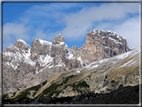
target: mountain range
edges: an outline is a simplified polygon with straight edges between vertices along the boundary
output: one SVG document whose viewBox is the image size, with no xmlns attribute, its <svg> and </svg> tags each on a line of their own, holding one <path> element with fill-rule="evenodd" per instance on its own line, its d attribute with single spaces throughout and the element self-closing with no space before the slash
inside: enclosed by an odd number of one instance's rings
<svg viewBox="0 0 142 107">
<path fill-rule="evenodd" d="M 29 46 L 25 41 L 21 40 L 17 40 L 14 46 L 7 47 L 2 53 L 3 57 L 2 68 L 3 66 L 3 99 L 11 99 L 18 100 L 22 98 L 28 98 L 32 99 L 54 97 L 58 98 L 65 97 L 81 95 L 85 93 L 109 93 L 117 89 L 121 86 L 122 87 L 131 86 L 135 86 L 139 84 L 139 78 L 141 77 L 139 74 L 139 58 L 141 53 L 140 50 L 141 48 L 139 47 L 133 50 L 129 49 L 126 39 L 112 31 L 94 30 L 89 32 L 88 31 L 85 42 L 80 48 L 74 46 L 70 49 L 64 41 L 64 37 L 60 34 L 56 36 L 52 43 L 50 42 L 39 39 L 38 38 L 32 41 L 32 47 Z"/>
</svg>

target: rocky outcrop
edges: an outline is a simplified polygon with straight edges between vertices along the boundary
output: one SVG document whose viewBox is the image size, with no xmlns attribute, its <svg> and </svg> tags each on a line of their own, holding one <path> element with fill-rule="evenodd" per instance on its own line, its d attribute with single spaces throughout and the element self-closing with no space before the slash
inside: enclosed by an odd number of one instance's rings
<svg viewBox="0 0 142 107">
<path fill-rule="evenodd" d="M 32 43 L 31 52 L 30 50 L 31 55 L 31 59 L 34 60 L 36 60 L 37 59 L 39 55 L 44 55 L 48 54 L 49 56 L 51 49 L 51 44 L 53 43 L 46 41 L 44 41 L 39 39 L 35 39 Z"/>
<path fill-rule="evenodd" d="M 74 68 L 77 68 L 81 67 L 81 62 L 75 58 L 73 59 L 65 58 L 64 57 L 63 62 L 66 66 L 68 70 L 70 70 Z"/>
<path fill-rule="evenodd" d="M 95 61 L 104 59 L 105 58 L 112 57 L 119 54 L 126 52 L 130 51 L 129 50 L 129 48 L 128 48 L 126 40 L 122 37 L 118 35 L 114 32 L 108 31 L 97 30 L 93 30 L 88 33 L 87 34 L 86 40 L 84 45 L 80 48 L 82 51 L 81 57 L 84 62 L 88 64 Z"/>
<path fill-rule="evenodd" d="M 14 46 L 15 46 L 20 49 L 24 50 L 28 50 L 30 47 L 26 42 L 20 39 L 18 40 L 17 40 Z"/>
<path fill-rule="evenodd" d="M 56 36 L 52 43 L 52 44 L 56 45 L 54 44 L 59 44 L 64 42 L 64 37 L 60 34 L 57 36 Z"/>
<path fill-rule="evenodd" d="M 71 48 L 71 50 L 76 57 L 79 58 L 81 55 L 82 54 L 81 51 L 78 47 L 74 46 Z"/>
</svg>

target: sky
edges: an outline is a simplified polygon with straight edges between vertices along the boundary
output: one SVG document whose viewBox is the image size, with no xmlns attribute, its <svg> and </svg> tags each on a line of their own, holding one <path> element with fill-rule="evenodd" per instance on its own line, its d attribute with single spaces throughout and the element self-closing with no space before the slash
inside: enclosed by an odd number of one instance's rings
<svg viewBox="0 0 142 107">
<path fill-rule="evenodd" d="M 140 22 L 139 7 L 139 3 L 3 3 L 3 49 L 4 49 L 10 46 L 13 46 L 18 39 L 22 39 L 28 43 L 31 46 L 33 40 L 37 38 L 48 41 L 52 42 L 54 39 L 58 34 L 62 34 L 64 36 L 65 42 L 69 47 L 70 48 L 75 45 L 79 48 L 85 43 L 86 36 L 87 32 L 88 32 L 94 29 L 103 30 L 110 30 L 115 32 L 119 35 L 123 36 L 127 41 L 128 46 L 131 48 L 136 48 L 139 46 L 140 32 Z"/>
</svg>

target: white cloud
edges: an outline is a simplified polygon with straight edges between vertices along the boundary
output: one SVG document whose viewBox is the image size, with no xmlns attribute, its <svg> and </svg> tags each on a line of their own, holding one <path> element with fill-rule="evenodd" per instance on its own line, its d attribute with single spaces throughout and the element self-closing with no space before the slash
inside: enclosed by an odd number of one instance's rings
<svg viewBox="0 0 142 107">
<path fill-rule="evenodd" d="M 100 29 L 104 29 L 109 28 L 107 29 L 114 28 L 111 26 L 115 24 L 114 23 L 120 20 L 124 20 L 126 19 L 128 14 L 138 13 L 139 11 L 139 4 L 135 3 L 111 3 L 109 4 L 104 4 L 98 7 L 96 6 L 90 7 L 86 7 L 79 11 L 75 13 L 71 13 L 65 16 L 64 20 L 66 24 L 66 28 L 65 28 L 61 31 L 64 35 L 70 39 L 71 37 L 75 37 L 72 40 L 76 39 L 80 39 L 80 37 L 85 37 L 87 32 L 88 31 L 94 29 L 93 27 L 94 27 L 93 23 L 96 22 L 100 22 L 94 26 L 96 27 L 94 28 Z M 107 20 L 112 22 L 110 23 L 111 22 L 103 22 L 103 20 Z M 123 34 L 125 33 L 120 32 Z M 113 22 L 111 21 L 115 21 Z"/>
<path fill-rule="evenodd" d="M 68 25 L 72 25 L 73 23 L 74 22 L 78 22 L 73 24 L 77 24 L 82 22 L 85 21 L 94 21 L 109 20 L 118 20 L 124 18 L 126 18 L 127 13 L 135 13 L 139 11 L 139 6 L 138 8 L 139 4 L 137 3 L 134 4 L 130 3 L 110 3 L 108 4 L 102 4 L 102 5 L 98 7 L 99 6 L 87 7 L 83 8 L 81 11 L 74 13 L 72 13 L 66 16 L 65 19 L 65 20 Z"/>
<path fill-rule="evenodd" d="M 10 41 L 12 41 L 13 38 L 18 39 L 16 38 L 25 39 L 29 40 L 29 33 L 30 27 L 26 27 L 26 25 L 33 25 L 34 27 L 32 30 L 34 36 L 31 38 L 38 38 L 52 41 L 56 35 L 60 33 L 67 39 L 71 41 L 78 40 L 83 40 L 83 39 L 90 30 L 97 29 L 102 29 L 106 30 L 109 29 L 114 31 L 117 33 L 121 34 L 126 37 L 129 37 L 125 35 L 129 35 L 133 34 L 138 35 L 135 33 L 139 30 L 138 29 L 137 27 L 133 28 L 136 30 L 132 30 L 132 28 L 133 23 L 136 26 L 139 22 L 140 21 L 136 20 L 129 19 L 129 14 L 133 15 L 138 14 L 139 10 L 139 4 L 137 3 L 110 3 L 108 4 L 106 3 L 99 6 L 88 6 L 81 4 L 66 3 L 62 4 L 56 3 L 55 4 L 41 5 L 35 5 L 30 8 L 24 12 L 22 17 L 20 17 L 22 23 L 22 21 L 26 24 L 14 23 L 8 23 L 4 25 L 5 29 L 4 34 L 6 39 Z M 67 13 L 66 10 L 77 8 L 78 7 L 83 8 L 80 10 Z M 60 27 L 55 28 L 57 27 L 55 26 L 61 26 L 62 29 L 59 30 Z M 132 24 L 128 25 L 132 27 L 130 27 L 127 27 L 129 22 L 130 23 Z M 51 27 L 56 29 L 50 30 Z M 52 23 L 51 19 L 55 21 Z M 136 41 L 133 46 L 135 47 Z M 130 32 L 125 32 L 128 30 Z M 127 40 L 131 42 L 133 41 L 129 40 Z M 13 35 L 12 37 L 9 35 Z M 119 22 L 120 20 L 120 23 L 116 23 Z M 126 29 L 127 28 L 127 30 L 123 30 Z"/>
<path fill-rule="evenodd" d="M 131 18 L 127 20 L 123 23 L 122 24 L 113 26 L 113 30 L 119 34 L 125 37 L 127 41 L 129 47 L 132 48 L 136 48 L 141 45 L 138 43 L 140 43 L 139 39 L 140 41 L 140 28 L 139 17 L 134 17 L 132 18 Z"/>
<path fill-rule="evenodd" d="M 42 30 L 38 30 L 34 33 L 37 34 L 32 38 L 38 38 L 43 39 L 47 38 L 47 35 L 45 33 L 44 34 Z"/>
<path fill-rule="evenodd" d="M 29 40 L 30 39 L 29 35 L 30 31 L 30 27 L 27 27 L 23 24 L 11 23 L 6 23 L 3 27 L 3 34 L 4 48 L 10 46 L 8 45 L 14 44 L 15 40 L 21 39 L 25 40 Z"/>
<path fill-rule="evenodd" d="M 136 17 L 129 18 L 126 20 L 120 23 L 114 24 L 116 23 L 108 22 L 103 23 L 105 22 L 100 22 L 95 28 L 95 29 L 104 30 L 111 30 L 115 32 L 119 35 L 124 36 L 122 37 L 126 38 L 127 42 L 127 45 L 131 48 L 137 48 L 140 44 L 139 45 L 140 41 L 140 21 L 139 16 L 134 16 Z"/>
</svg>

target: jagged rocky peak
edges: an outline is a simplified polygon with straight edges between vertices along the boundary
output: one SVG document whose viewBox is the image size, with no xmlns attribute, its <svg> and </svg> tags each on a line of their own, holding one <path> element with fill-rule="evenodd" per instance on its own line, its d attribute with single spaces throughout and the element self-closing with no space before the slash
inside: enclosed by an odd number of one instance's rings
<svg viewBox="0 0 142 107">
<path fill-rule="evenodd" d="M 32 48 L 33 46 L 42 45 L 51 45 L 52 43 L 48 41 L 42 40 L 37 38 L 33 41 L 32 42 Z"/>
<path fill-rule="evenodd" d="M 64 37 L 60 34 L 56 36 L 52 43 L 52 44 L 56 44 L 54 45 L 59 44 L 64 44 Z"/>
<path fill-rule="evenodd" d="M 78 47 L 74 46 L 71 48 L 71 50 L 73 53 L 77 58 L 81 56 L 81 51 Z"/>
<path fill-rule="evenodd" d="M 68 46 L 64 43 L 64 37 L 60 34 L 56 36 L 52 43 L 51 50 L 51 57 L 55 57 L 56 55 L 60 55 L 61 58 L 63 58 L 67 51 L 68 52 L 70 50 Z"/>
<path fill-rule="evenodd" d="M 124 45 L 123 44 L 123 42 L 126 41 L 123 37 L 117 34 L 116 33 L 109 30 L 104 31 L 102 30 L 93 30 L 87 33 L 87 38 L 85 44 L 86 42 L 86 44 L 94 41 L 91 41 L 93 37 L 94 40 L 99 40 L 100 43 L 101 42 L 103 41 L 100 41 L 100 39 L 104 40 L 109 39 L 115 43 L 116 44 Z M 105 46 L 105 43 L 104 44 Z"/>
<path fill-rule="evenodd" d="M 24 50 L 28 50 L 30 47 L 24 40 L 18 39 L 20 40 L 17 40 L 14 46 L 15 46 L 20 49 Z"/>
<path fill-rule="evenodd" d="M 64 42 L 64 37 L 60 34 L 57 36 L 56 36 L 54 40 L 60 42 Z"/>
<path fill-rule="evenodd" d="M 38 39 L 36 39 L 33 41 L 32 42 L 31 54 L 31 58 L 32 60 L 36 60 L 38 57 L 38 55 L 45 55 L 50 53 L 52 43 L 47 41 L 43 40 L 36 38 Z"/>
<path fill-rule="evenodd" d="M 84 62 L 88 64 L 94 61 L 101 60 L 105 58 L 112 57 L 119 54 L 129 51 L 130 49 L 128 48 L 126 39 L 125 39 L 121 36 L 115 33 L 116 32 L 109 31 L 97 30 L 93 30 L 87 33 L 85 44 L 79 49 L 82 49 L 82 53 L 81 57 Z"/>
<path fill-rule="evenodd" d="M 122 47 L 122 53 L 129 51 L 130 49 L 128 48 L 126 39 L 120 35 L 119 36 L 116 32 L 112 32 L 111 30 L 102 31 L 104 30 L 93 30 L 88 33 L 87 34 L 87 38 L 85 44 L 90 43 L 88 42 L 93 42 L 93 44 L 95 40 L 96 43 L 99 43 L 103 45 L 104 46 L 106 46 L 110 48 L 114 48 L 115 46 Z"/>
</svg>

